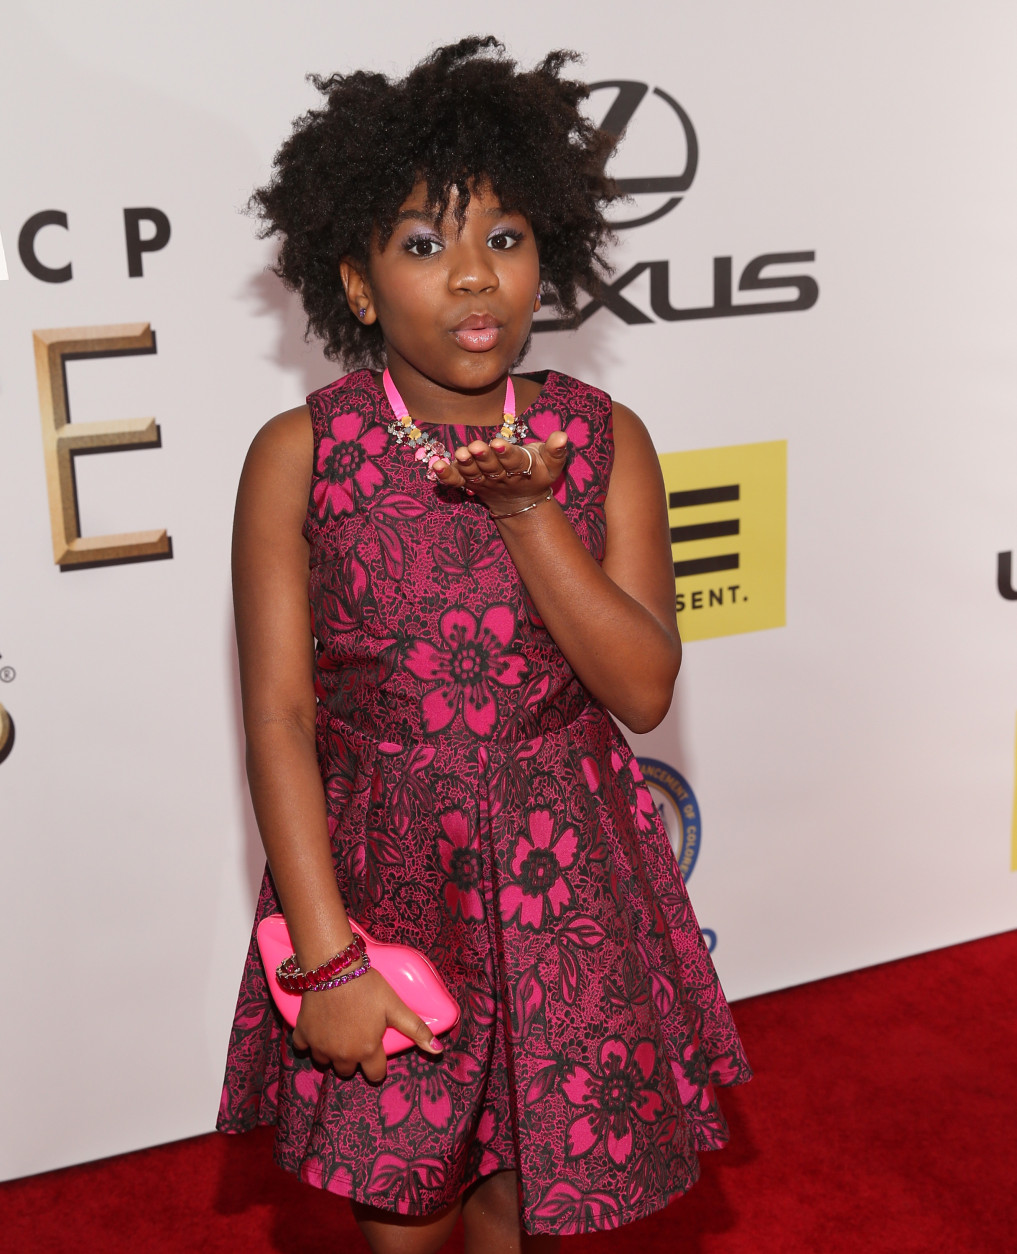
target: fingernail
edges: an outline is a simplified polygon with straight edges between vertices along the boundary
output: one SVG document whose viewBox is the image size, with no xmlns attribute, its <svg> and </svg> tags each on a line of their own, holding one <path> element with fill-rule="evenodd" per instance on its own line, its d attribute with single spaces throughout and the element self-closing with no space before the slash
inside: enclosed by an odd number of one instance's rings
<svg viewBox="0 0 1017 1254">
<path fill-rule="evenodd" d="M 496 442 L 492 441 L 491 447 L 497 452 L 500 453 L 504 452 L 507 446 L 500 442 Z"/>
<path fill-rule="evenodd" d="M 430 1048 L 434 1050 L 441 1051 L 443 1050 L 443 1043 L 436 1037 L 432 1037 L 430 1044 Z"/>
<path fill-rule="evenodd" d="M 442 459 L 438 458 L 432 461 L 431 468 L 437 472 L 444 472 L 448 467 L 448 463 Z"/>
</svg>

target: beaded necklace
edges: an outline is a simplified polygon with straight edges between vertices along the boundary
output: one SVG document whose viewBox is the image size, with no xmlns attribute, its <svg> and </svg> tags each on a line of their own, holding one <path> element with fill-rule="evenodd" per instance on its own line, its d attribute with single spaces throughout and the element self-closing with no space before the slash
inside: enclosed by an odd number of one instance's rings
<svg viewBox="0 0 1017 1254">
<path fill-rule="evenodd" d="M 383 375 L 383 385 L 396 420 L 386 428 L 395 438 L 397 444 L 407 444 L 413 452 L 415 459 L 426 463 L 428 480 L 436 481 L 437 476 L 432 468 L 434 461 L 441 459 L 451 464 L 452 457 L 445 445 L 435 436 L 426 436 L 411 416 L 387 369 Z M 516 418 L 514 389 L 511 378 L 507 377 L 503 415 L 504 421 L 498 434 L 510 444 L 516 444 L 529 433 L 527 426 Z"/>
</svg>

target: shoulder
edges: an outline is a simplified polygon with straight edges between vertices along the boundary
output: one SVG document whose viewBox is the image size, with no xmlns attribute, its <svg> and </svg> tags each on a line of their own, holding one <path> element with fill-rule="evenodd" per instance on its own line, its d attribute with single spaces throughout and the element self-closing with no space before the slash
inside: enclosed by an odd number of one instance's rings
<svg viewBox="0 0 1017 1254">
<path fill-rule="evenodd" d="M 620 441 L 626 449 L 654 453 L 653 443 L 643 422 L 633 410 L 612 398 L 606 391 L 560 371 L 548 371 L 541 375 L 528 376 L 531 386 L 538 390 L 543 384 L 543 394 L 551 398 L 574 402 L 579 401 L 585 410 L 599 410 L 608 418 L 616 449 Z"/>
<path fill-rule="evenodd" d="M 380 390 L 371 373 L 366 369 L 358 369 L 314 391 L 307 396 L 307 404 L 312 424 L 326 420 L 340 410 L 374 411 L 380 401 Z"/>
<path fill-rule="evenodd" d="M 614 451 L 614 464 L 611 483 L 611 489 L 631 491 L 645 490 L 652 484 L 655 491 L 662 488 L 663 481 L 658 455 L 646 426 L 633 410 L 621 403 L 611 402 Z"/>
<path fill-rule="evenodd" d="M 653 443 L 646 426 L 635 412 L 624 404 L 611 400 L 612 421 L 616 451 L 622 446 L 626 451 L 640 451 L 655 454 Z"/>
<path fill-rule="evenodd" d="M 539 371 L 521 374 L 514 377 L 518 408 L 522 410 L 531 407 L 541 408 L 546 407 L 574 410 L 610 412 L 611 399 L 606 392 L 569 374 L 553 369 Z"/>
<path fill-rule="evenodd" d="M 246 505 L 269 514 L 280 508 L 286 514 L 303 517 L 310 490 L 314 456 L 314 435 L 309 409 L 306 404 L 283 412 L 270 419 L 256 434 L 249 449 L 242 472 L 238 496 L 238 509 Z"/>
<path fill-rule="evenodd" d="M 556 371 L 548 372 L 553 378 L 555 390 L 559 392 L 573 404 L 578 404 L 585 408 L 598 409 L 610 411 L 612 401 L 608 393 L 596 386 L 570 375 Z"/>
<path fill-rule="evenodd" d="M 275 468 L 281 471 L 298 468 L 310 470 L 314 444 L 313 431 L 309 406 L 304 404 L 276 415 L 263 425 L 252 440 L 245 468 Z"/>
</svg>

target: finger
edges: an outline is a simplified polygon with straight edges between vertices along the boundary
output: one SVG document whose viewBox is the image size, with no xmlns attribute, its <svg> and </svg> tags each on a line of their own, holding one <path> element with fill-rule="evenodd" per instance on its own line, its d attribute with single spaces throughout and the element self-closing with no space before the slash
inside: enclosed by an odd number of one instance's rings
<svg viewBox="0 0 1017 1254">
<path fill-rule="evenodd" d="M 358 1064 L 356 1060 L 351 1060 L 344 1058 L 337 1058 L 329 1059 L 325 1059 L 326 1064 L 330 1063 L 337 1075 L 343 1078 L 349 1078 L 355 1073 Z"/>
<path fill-rule="evenodd" d="M 479 468 L 482 474 L 489 477 L 494 476 L 502 477 L 504 472 L 498 457 L 490 446 L 479 442 L 475 442 L 469 446 L 469 450 L 473 457 L 474 462 Z"/>
<path fill-rule="evenodd" d="M 475 488 L 484 482 L 483 475 L 472 454 L 467 448 L 459 448 L 454 455 L 456 468 L 465 485 L 471 488 Z"/>
<path fill-rule="evenodd" d="M 369 1082 L 378 1083 L 385 1079 L 387 1072 L 387 1059 L 383 1049 L 379 1043 L 378 1049 L 367 1058 L 361 1061 L 361 1068 L 365 1077 Z"/>
<path fill-rule="evenodd" d="M 510 445 L 501 440 L 492 440 L 491 446 L 498 458 L 507 478 L 516 477 L 529 477 L 535 462 L 533 451 L 528 449 L 523 445 Z"/>
<path fill-rule="evenodd" d="M 424 1051 L 434 1055 L 440 1055 L 444 1047 L 441 1041 L 433 1033 L 430 1027 L 416 1014 L 401 1002 L 399 1007 L 390 1009 L 388 1016 L 389 1025 L 395 1028 L 413 1041 Z"/>
<path fill-rule="evenodd" d="M 432 467 L 439 482 L 448 487 L 458 487 L 463 485 L 463 479 L 454 461 L 451 464 L 443 459 L 433 462 Z"/>
<path fill-rule="evenodd" d="M 307 1040 L 298 1026 L 294 1026 L 292 1036 L 293 1048 L 297 1051 L 302 1052 L 306 1052 L 309 1047 Z"/>
<path fill-rule="evenodd" d="M 551 432 L 545 441 L 540 451 L 540 456 L 546 469 L 549 480 L 552 484 L 556 482 L 564 471 L 567 459 L 568 449 L 568 436 L 562 431 Z"/>
<path fill-rule="evenodd" d="M 568 437 L 564 431 L 557 431 L 551 433 L 547 438 L 544 444 L 544 450 L 551 457 L 558 460 L 563 460 L 566 456 L 568 444 Z"/>
</svg>

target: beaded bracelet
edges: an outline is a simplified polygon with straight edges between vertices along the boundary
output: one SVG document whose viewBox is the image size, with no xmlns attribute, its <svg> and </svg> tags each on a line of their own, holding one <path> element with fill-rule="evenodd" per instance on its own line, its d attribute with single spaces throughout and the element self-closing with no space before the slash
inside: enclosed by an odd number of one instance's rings
<svg viewBox="0 0 1017 1254">
<path fill-rule="evenodd" d="M 304 972 L 298 966 L 295 953 L 277 967 L 276 975 L 280 988 L 289 993 L 298 993 L 317 990 L 322 984 L 362 958 L 366 958 L 366 942 L 359 934 L 355 933 L 350 944 L 332 958 L 310 971 Z"/>
<path fill-rule="evenodd" d="M 541 504 L 551 500 L 553 496 L 553 489 L 549 488 L 547 494 L 543 497 L 532 503 L 518 510 L 500 513 L 490 513 L 491 518 L 496 519 L 507 518 L 517 516 L 530 511 L 536 508 Z"/>
<path fill-rule="evenodd" d="M 345 971 L 323 982 L 317 984 L 305 991 L 324 991 L 328 989 L 341 986 L 364 975 L 371 967 L 370 956 L 365 953 L 360 967 L 352 971 Z"/>
</svg>

